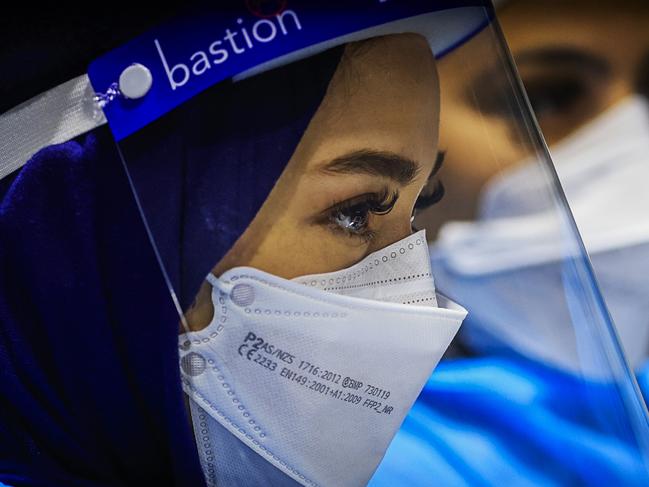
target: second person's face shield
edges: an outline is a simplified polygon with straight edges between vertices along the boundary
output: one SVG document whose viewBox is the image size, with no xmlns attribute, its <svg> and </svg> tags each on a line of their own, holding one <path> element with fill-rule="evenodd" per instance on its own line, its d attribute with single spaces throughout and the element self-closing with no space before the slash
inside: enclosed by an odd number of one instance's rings
<svg viewBox="0 0 649 487">
<path fill-rule="evenodd" d="M 98 92 L 119 78 L 120 94 L 106 96 L 105 110 L 179 313 L 179 354 L 183 386 L 188 397 L 202 465 L 210 486 L 220 478 L 239 479 L 241 461 L 258 484 L 285 477 L 306 485 L 357 485 L 367 482 L 425 382 L 454 337 L 467 312 L 479 320 L 487 309 L 507 311 L 507 299 L 530 299 L 529 313 L 540 312 L 532 297 L 534 286 L 523 274 L 504 275 L 509 292 L 500 300 L 472 300 L 470 290 L 483 285 L 478 277 L 444 279 L 444 289 L 437 288 L 435 272 L 462 275 L 453 254 L 437 253 L 433 268 L 427 242 L 435 238 L 437 228 L 454 220 L 453 212 L 436 214 L 436 205 L 445 194 L 458 201 L 476 198 L 470 179 L 440 182 L 444 151 L 491 151 L 495 167 L 500 157 L 492 146 L 466 148 L 462 140 L 443 138 L 444 123 L 458 114 L 444 111 L 444 98 L 455 95 L 454 86 L 443 78 L 445 63 L 485 63 L 511 81 L 501 89 L 520 123 L 516 131 L 521 150 L 537 157 L 544 189 L 538 194 L 553 207 L 545 223 L 553 230 L 552 249 L 566 266 L 556 282 L 563 291 L 542 304 L 567 310 L 565 329 L 574 345 L 568 353 L 589 353 L 583 373 L 625 382 L 614 336 L 606 334 L 608 323 L 554 175 L 489 7 L 469 2 L 385 2 L 345 12 L 296 5 L 269 12 L 248 3 L 247 8 L 207 12 L 199 22 L 194 11 L 176 24 L 184 36 L 193 33 L 191 46 L 162 28 L 98 64 L 89 73 Z M 636 426 L 631 391 L 618 411 L 624 430 Z M 467 103 L 475 110 L 491 101 L 468 92 Z M 218 19 L 223 31 L 203 33 L 207 20 Z M 487 120 L 466 130 L 490 130 Z"/>
</svg>

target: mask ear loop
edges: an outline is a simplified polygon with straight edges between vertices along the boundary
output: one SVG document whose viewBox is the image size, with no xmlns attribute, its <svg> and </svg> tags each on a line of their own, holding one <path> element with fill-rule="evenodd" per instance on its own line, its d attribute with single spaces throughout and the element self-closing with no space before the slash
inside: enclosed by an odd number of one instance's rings
<svg viewBox="0 0 649 487">
<path fill-rule="evenodd" d="M 210 272 L 206 277 L 206 280 L 214 287 L 218 287 L 219 283 L 218 278 L 215 276 Z"/>
</svg>

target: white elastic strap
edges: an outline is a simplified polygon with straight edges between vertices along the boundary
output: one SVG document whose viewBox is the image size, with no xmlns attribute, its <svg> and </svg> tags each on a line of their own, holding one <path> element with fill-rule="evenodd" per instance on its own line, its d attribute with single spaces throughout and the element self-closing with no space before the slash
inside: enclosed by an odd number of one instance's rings
<svg viewBox="0 0 649 487">
<path fill-rule="evenodd" d="M 37 96 L 0 115 L 0 180 L 21 167 L 37 152 L 44 147 L 64 142 L 106 123 L 103 112 L 93 101 L 94 92 L 88 76 L 84 74 Z"/>
<path fill-rule="evenodd" d="M 215 276 L 214 276 L 211 272 L 207 274 L 206 279 L 212 286 L 213 287 L 217 287 L 219 284 L 218 278 Z"/>
</svg>

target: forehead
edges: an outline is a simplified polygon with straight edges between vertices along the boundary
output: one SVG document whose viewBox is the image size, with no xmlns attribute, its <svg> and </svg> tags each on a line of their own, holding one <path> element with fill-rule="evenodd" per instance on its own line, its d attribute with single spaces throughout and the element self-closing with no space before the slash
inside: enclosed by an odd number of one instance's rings
<svg viewBox="0 0 649 487">
<path fill-rule="evenodd" d="M 315 155 L 309 158 L 314 161 L 325 159 L 336 152 L 345 152 L 363 148 L 396 152 L 415 160 L 430 159 L 436 148 L 439 112 L 439 87 L 434 57 L 425 39 L 417 34 L 396 34 L 364 41 L 347 46 L 345 53 L 328 88 L 322 103 L 315 114 L 301 143 L 302 147 Z"/>
<path fill-rule="evenodd" d="M 567 44 L 573 46 L 596 51 L 612 57 L 625 56 L 629 49 L 645 49 L 649 44 L 649 32 L 647 28 L 649 17 L 649 2 L 632 0 L 595 2 L 588 0 L 547 0 L 543 1 L 513 0 L 498 11 L 498 17 L 504 29 L 509 46 L 515 54 L 519 51 L 543 45 Z M 620 42 L 625 43 L 625 50 L 620 49 Z M 615 38 L 617 42 L 610 42 L 611 38 Z"/>
<path fill-rule="evenodd" d="M 327 104 L 344 104 L 346 114 L 352 109 L 369 101 L 382 105 L 391 103 L 398 99 L 400 103 L 407 102 L 406 93 L 410 92 L 412 97 L 421 102 L 433 103 L 439 94 L 435 59 L 425 38 L 417 34 L 395 34 L 368 39 L 348 44 L 335 74 L 329 86 L 325 100 Z"/>
</svg>

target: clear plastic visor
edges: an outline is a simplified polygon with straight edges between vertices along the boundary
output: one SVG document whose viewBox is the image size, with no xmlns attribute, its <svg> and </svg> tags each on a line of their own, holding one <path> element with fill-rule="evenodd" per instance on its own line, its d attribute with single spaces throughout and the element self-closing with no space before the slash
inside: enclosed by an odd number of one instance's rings
<svg viewBox="0 0 649 487">
<path fill-rule="evenodd" d="M 598 436 L 602 448 L 615 447 L 641 478 L 645 475 L 647 425 L 645 409 L 629 370 L 547 151 L 496 21 L 485 7 L 463 7 L 374 26 L 280 56 L 213 85 L 117 143 L 177 311 L 181 373 L 208 483 L 237 473 L 217 456 L 244 451 L 247 465 L 264 478 L 256 458 L 302 485 L 367 482 L 384 453 L 366 453 L 367 437 L 386 447 L 420 392 L 448 380 L 458 394 L 443 388 L 427 404 L 444 424 L 482 438 L 491 448 L 538 450 L 540 444 L 566 445 L 564 436 L 512 435 L 512 427 L 536 432 L 538 417 L 511 416 L 490 424 L 489 434 L 476 419 L 494 414 L 484 394 L 525 402 L 527 408 L 544 410 L 546 397 L 527 382 L 522 370 L 545 370 L 552 387 L 567 379 L 574 386 L 562 389 L 589 419 L 578 427 L 585 437 Z M 166 61 L 166 78 L 153 80 L 179 89 L 243 50 L 262 49 L 272 44 L 270 36 L 296 36 L 304 26 L 298 9 L 291 13 L 233 25 L 237 35 L 184 58 L 158 46 Z M 512 209 L 488 216 L 489 188 L 522 162 L 528 165 L 529 201 L 542 210 L 531 215 Z M 339 476 L 319 464 L 295 437 L 318 424 L 318 414 L 338 418 L 334 429 L 312 439 L 314 451 L 341 466 Z M 435 452 L 449 468 L 457 468 L 457 458 L 479 462 L 470 441 L 441 445 L 421 434 L 421 447 Z M 543 457 L 546 468 L 567 469 L 578 479 L 593 458 L 576 447 Z M 486 363 L 485 380 L 477 384 L 461 372 Z M 377 459 L 365 470 L 353 467 L 364 456 Z M 497 373 L 494 363 L 507 368 L 507 374 Z"/>
</svg>

